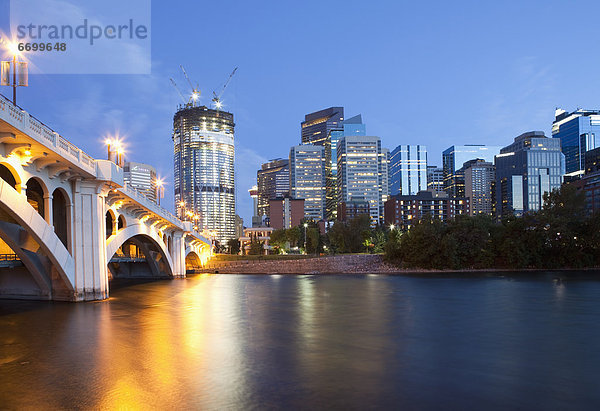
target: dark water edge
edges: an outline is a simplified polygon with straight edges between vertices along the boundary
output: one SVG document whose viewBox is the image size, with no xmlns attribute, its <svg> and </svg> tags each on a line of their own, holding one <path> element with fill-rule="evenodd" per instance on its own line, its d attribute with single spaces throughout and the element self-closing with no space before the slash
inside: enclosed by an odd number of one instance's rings
<svg viewBox="0 0 600 411">
<path fill-rule="evenodd" d="M 27 301 L 0 301 L 0 409 L 116 408 L 169 409 L 175 408 L 218 409 L 596 409 L 600 407 L 599 377 L 600 373 L 600 284 L 598 272 L 560 270 L 543 272 L 423 273 L 416 275 L 195 275 L 186 280 L 158 281 L 121 280 L 112 283 L 109 301 L 77 304 Z"/>
</svg>

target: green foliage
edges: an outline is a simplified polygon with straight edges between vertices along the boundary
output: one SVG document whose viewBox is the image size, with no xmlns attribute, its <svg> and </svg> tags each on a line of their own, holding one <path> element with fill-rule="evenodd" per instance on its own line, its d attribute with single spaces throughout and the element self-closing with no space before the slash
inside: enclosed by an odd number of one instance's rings
<svg viewBox="0 0 600 411">
<path fill-rule="evenodd" d="M 367 251 L 371 243 L 371 235 L 370 218 L 366 215 L 359 215 L 348 223 L 336 221 L 330 229 L 328 233 L 328 238 L 332 252 L 339 253 L 354 253 Z"/>
<path fill-rule="evenodd" d="M 263 242 L 259 241 L 257 237 L 256 236 L 251 239 L 251 241 L 248 253 L 250 255 L 259 255 L 263 253 L 264 251 Z"/>
<path fill-rule="evenodd" d="M 585 210 L 585 197 L 572 186 L 567 185 L 544 196 L 545 203 L 540 211 L 526 214 L 520 217 L 509 216 L 496 225 L 488 216 L 471 217 L 462 215 L 446 223 L 435 220 L 425 219 L 412 226 L 405 234 L 398 230 L 392 230 L 385 246 L 385 255 L 387 260 L 409 267 L 447 269 L 490 268 L 574 268 L 596 266 L 600 265 L 600 215 L 587 216 Z"/>
<path fill-rule="evenodd" d="M 238 239 L 233 238 L 228 240 L 227 245 L 229 249 L 229 253 L 232 254 L 238 254 L 240 250 L 240 243 Z"/>
</svg>

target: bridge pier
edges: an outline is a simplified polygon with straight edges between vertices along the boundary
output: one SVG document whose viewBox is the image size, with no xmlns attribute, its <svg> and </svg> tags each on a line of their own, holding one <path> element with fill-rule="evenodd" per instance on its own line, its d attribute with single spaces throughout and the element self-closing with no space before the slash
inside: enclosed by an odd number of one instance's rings
<svg viewBox="0 0 600 411">
<path fill-rule="evenodd" d="M 75 265 L 75 277 L 74 281 L 75 297 L 76 301 L 95 300 L 108 298 L 108 262 L 106 253 L 105 202 L 106 194 L 102 195 L 101 191 L 104 184 L 97 181 L 89 181 L 75 180 L 73 194 L 73 228 L 72 232 L 73 254 Z"/>
</svg>

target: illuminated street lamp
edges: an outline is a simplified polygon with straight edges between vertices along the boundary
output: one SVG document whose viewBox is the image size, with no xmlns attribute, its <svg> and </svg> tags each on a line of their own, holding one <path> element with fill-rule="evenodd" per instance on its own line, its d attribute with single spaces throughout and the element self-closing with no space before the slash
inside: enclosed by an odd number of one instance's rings
<svg viewBox="0 0 600 411">
<path fill-rule="evenodd" d="M 160 206 L 160 200 L 164 195 L 164 190 L 163 185 L 164 187 L 164 182 L 162 179 L 158 178 L 156 182 L 157 193 L 156 193 L 158 205 Z"/>
<path fill-rule="evenodd" d="M 390 224 L 390 230 L 393 231 L 395 227 L 395 225 L 394 224 Z"/>
<path fill-rule="evenodd" d="M 16 88 L 20 86 L 27 87 L 28 85 L 28 63 L 23 61 L 18 61 L 17 58 L 20 54 L 17 44 L 9 41 L 4 46 L 4 47 L 12 57 L 12 61 L 2 61 L 0 64 L 0 85 L 5 86 L 11 86 L 13 89 L 13 104 L 16 105 Z M 4 39 L 0 39 L 0 42 L 4 43 Z"/>
</svg>

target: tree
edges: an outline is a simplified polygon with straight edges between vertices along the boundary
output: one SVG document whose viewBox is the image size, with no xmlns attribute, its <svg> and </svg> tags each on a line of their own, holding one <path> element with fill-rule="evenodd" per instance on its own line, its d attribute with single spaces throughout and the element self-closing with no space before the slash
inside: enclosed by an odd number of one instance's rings
<svg viewBox="0 0 600 411">
<path fill-rule="evenodd" d="M 263 244 L 263 242 L 259 241 L 257 237 L 256 236 L 251 239 L 250 247 L 248 253 L 250 255 L 260 255 L 262 254 L 264 249 Z"/>
<path fill-rule="evenodd" d="M 240 243 L 238 239 L 233 238 L 228 240 L 227 245 L 228 245 L 230 254 L 239 254 L 240 250 Z"/>
<path fill-rule="evenodd" d="M 270 237 L 270 244 L 278 251 L 285 248 L 286 246 L 287 241 L 288 243 L 286 232 L 288 230 L 282 229 L 278 229 L 271 232 Z"/>
<path fill-rule="evenodd" d="M 306 249 L 307 254 L 312 253 L 317 254 L 319 250 L 320 242 L 320 236 L 319 229 L 314 227 L 312 227 L 307 229 L 307 245 Z"/>
<path fill-rule="evenodd" d="M 298 242 L 301 236 L 301 232 L 300 227 L 294 227 L 290 228 L 285 231 L 287 240 L 290 244 L 291 247 L 296 247 L 298 246 Z"/>
</svg>

